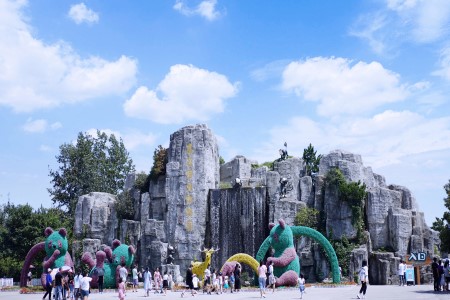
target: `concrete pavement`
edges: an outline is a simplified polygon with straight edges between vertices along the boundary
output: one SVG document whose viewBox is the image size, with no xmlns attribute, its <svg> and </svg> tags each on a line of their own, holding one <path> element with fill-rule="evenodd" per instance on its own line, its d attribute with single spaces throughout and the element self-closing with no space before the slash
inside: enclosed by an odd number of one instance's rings
<svg viewBox="0 0 450 300">
<path fill-rule="evenodd" d="M 409 286 L 405 287 L 393 286 L 368 286 L 366 299 L 409 300 L 448 300 L 450 297 L 450 292 L 433 292 L 433 285 L 422 285 L 418 286 Z M 258 289 L 244 290 L 239 293 L 215 295 L 199 294 L 194 297 L 187 294 L 184 298 L 181 298 L 181 292 L 168 292 L 166 296 L 152 293 L 149 298 L 144 296 L 144 292 L 141 288 L 136 294 L 128 290 L 125 300 L 132 300 L 159 299 L 163 300 L 174 299 L 219 300 L 261 299 Z M 311 286 L 306 288 L 307 293 L 302 296 L 304 300 L 316 299 L 321 300 L 355 299 L 360 287 L 356 286 L 348 286 L 332 287 L 328 288 Z M 278 289 L 273 293 L 267 290 L 266 299 L 268 300 L 275 299 L 287 300 L 296 299 L 300 299 L 300 294 L 297 288 L 288 288 L 284 289 Z M 26 294 L 22 295 L 17 291 L 12 292 L 0 292 L 0 299 L 17 300 L 23 300 L 42 299 L 44 293 L 38 294 Z M 111 291 L 100 294 L 95 291 L 90 295 L 89 300 L 95 300 L 118 299 L 118 293 Z"/>
</svg>

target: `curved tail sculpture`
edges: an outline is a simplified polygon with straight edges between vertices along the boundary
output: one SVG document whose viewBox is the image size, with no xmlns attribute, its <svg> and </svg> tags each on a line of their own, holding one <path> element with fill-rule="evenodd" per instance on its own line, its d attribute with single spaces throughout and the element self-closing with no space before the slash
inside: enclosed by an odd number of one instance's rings
<svg viewBox="0 0 450 300">
<path fill-rule="evenodd" d="M 232 271 L 237 263 L 243 263 L 251 267 L 255 273 L 256 275 L 259 265 L 258 261 L 256 260 L 251 256 L 245 253 L 239 253 L 230 257 L 221 268 L 221 272 L 225 275 L 229 275 Z"/>
<path fill-rule="evenodd" d="M 337 257 L 333 248 L 327 239 L 319 232 L 308 227 L 300 226 L 289 226 L 285 224 L 284 220 L 280 219 L 278 226 L 272 223 L 268 226 L 271 229 L 270 234 L 265 240 L 258 251 L 256 257 L 256 261 L 262 261 L 271 246 L 274 250 L 274 256 L 267 259 L 268 263 L 273 262 L 274 268 L 274 273 L 278 278 L 275 286 L 292 286 L 296 285 L 298 274 L 300 274 L 300 264 L 299 259 L 296 253 L 293 241 L 294 236 L 306 236 L 311 238 L 318 242 L 324 249 L 326 253 L 331 266 L 332 271 L 333 283 L 340 283 L 340 272 Z"/>
</svg>

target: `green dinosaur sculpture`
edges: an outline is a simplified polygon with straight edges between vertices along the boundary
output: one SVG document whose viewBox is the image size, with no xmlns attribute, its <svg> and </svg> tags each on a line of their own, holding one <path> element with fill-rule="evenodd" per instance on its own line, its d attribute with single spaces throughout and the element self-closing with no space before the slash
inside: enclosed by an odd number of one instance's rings
<svg viewBox="0 0 450 300">
<path fill-rule="evenodd" d="M 270 234 L 262 244 L 256 255 L 256 260 L 262 262 L 270 246 L 274 249 L 274 256 L 267 259 L 267 263 L 273 262 L 274 268 L 274 273 L 277 277 L 276 286 L 295 286 L 300 272 L 300 262 L 294 246 L 294 236 L 307 236 L 317 241 L 324 249 L 328 257 L 331 267 L 334 284 L 340 282 L 340 272 L 337 257 L 333 248 L 327 239 L 319 232 L 308 227 L 300 226 L 289 226 L 285 224 L 284 220 L 280 219 L 278 225 L 271 223 L 269 226 L 270 230 Z"/>
</svg>

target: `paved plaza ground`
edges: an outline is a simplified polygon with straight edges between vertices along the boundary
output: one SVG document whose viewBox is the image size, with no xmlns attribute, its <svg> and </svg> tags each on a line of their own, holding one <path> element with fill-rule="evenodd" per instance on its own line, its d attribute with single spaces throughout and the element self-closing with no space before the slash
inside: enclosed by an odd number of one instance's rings
<svg viewBox="0 0 450 300">
<path fill-rule="evenodd" d="M 422 299 L 426 300 L 445 299 L 450 299 L 450 292 L 434 292 L 432 285 L 414 286 L 403 287 L 393 286 L 368 286 L 366 300 L 374 299 L 411 300 Z M 190 296 L 181 297 L 181 292 L 168 292 L 166 297 L 160 294 L 151 294 L 148 298 L 144 296 L 142 288 L 138 293 L 127 292 L 125 300 L 164 299 L 175 299 L 220 300 L 225 299 L 229 300 L 250 299 L 261 299 L 258 290 L 254 289 L 250 291 L 243 291 L 239 293 L 216 295 L 199 294 L 194 297 Z M 359 290 L 359 286 L 344 286 L 331 288 L 317 287 L 308 287 L 302 299 L 309 300 L 315 299 L 322 300 L 355 299 Z M 297 289 L 291 288 L 275 290 L 275 293 L 268 292 L 265 299 L 278 299 L 283 300 L 300 299 L 300 295 Z M 16 300 L 20 300 L 42 299 L 43 294 L 32 294 L 22 295 L 16 292 L 0 292 L 0 299 Z M 94 291 L 89 298 L 90 300 L 113 299 L 118 299 L 118 293 L 111 291 L 102 294 L 98 294 Z"/>
</svg>

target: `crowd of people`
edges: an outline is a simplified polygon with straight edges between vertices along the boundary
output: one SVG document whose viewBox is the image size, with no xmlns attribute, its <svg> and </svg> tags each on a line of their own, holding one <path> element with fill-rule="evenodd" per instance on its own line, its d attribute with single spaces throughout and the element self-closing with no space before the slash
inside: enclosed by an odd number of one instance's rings
<svg viewBox="0 0 450 300">
<path fill-rule="evenodd" d="M 46 299 L 47 295 L 49 300 L 52 299 L 52 292 L 53 292 L 55 300 L 61 300 L 65 299 L 78 300 L 78 299 L 87 300 L 89 296 L 91 277 L 89 277 L 87 272 L 83 275 L 81 269 L 78 270 L 76 274 L 74 274 L 73 268 L 64 269 L 62 268 L 57 269 L 53 277 L 52 272 L 54 271 L 49 267 L 45 276 L 45 285 L 46 293 L 44 294 L 43 299 Z"/>
<path fill-rule="evenodd" d="M 448 259 L 442 260 L 438 260 L 435 256 L 431 265 L 433 275 L 434 283 L 434 291 L 449 291 L 450 275 L 450 264 Z"/>
<path fill-rule="evenodd" d="M 88 300 L 90 292 L 92 277 L 89 276 L 89 272 L 82 273 L 81 268 L 75 273 L 72 268 L 68 269 L 60 268 L 56 270 L 48 269 L 46 275 L 46 292 L 42 299 L 47 299 L 61 300 L 65 299 L 78 300 Z M 225 275 L 209 266 L 206 269 L 201 279 L 192 271 L 193 267 L 192 264 L 187 270 L 185 280 L 186 288 L 181 294 L 182 298 L 188 293 L 193 296 L 201 292 L 208 294 L 239 293 L 242 288 L 242 272 L 241 265 L 238 263 L 230 274 Z M 132 266 L 131 273 L 123 262 L 118 271 L 119 276 L 117 290 L 119 300 L 124 300 L 127 292 L 138 292 L 140 278 L 143 282 L 144 296 L 148 297 L 152 291 L 157 294 L 167 295 L 167 291 L 174 288 L 173 273 L 165 271 L 163 275 L 157 267 L 153 273 L 147 268 L 138 271 L 137 265 Z M 276 280 L 273 267 L 273 261 L 266 265 L 262 261 L 258 269 L 259 286 L 261 299 L 266 297 L 266 289 L 271 289 L 274 293 Z M 98 281 L 98 292 L 103 294 L 103 284 L 104 270 L 97 271 Z M 298 280 L 299 290 L 302 298 L 305 289 L 305 279 L 302 274 Z"/>
</svg>

